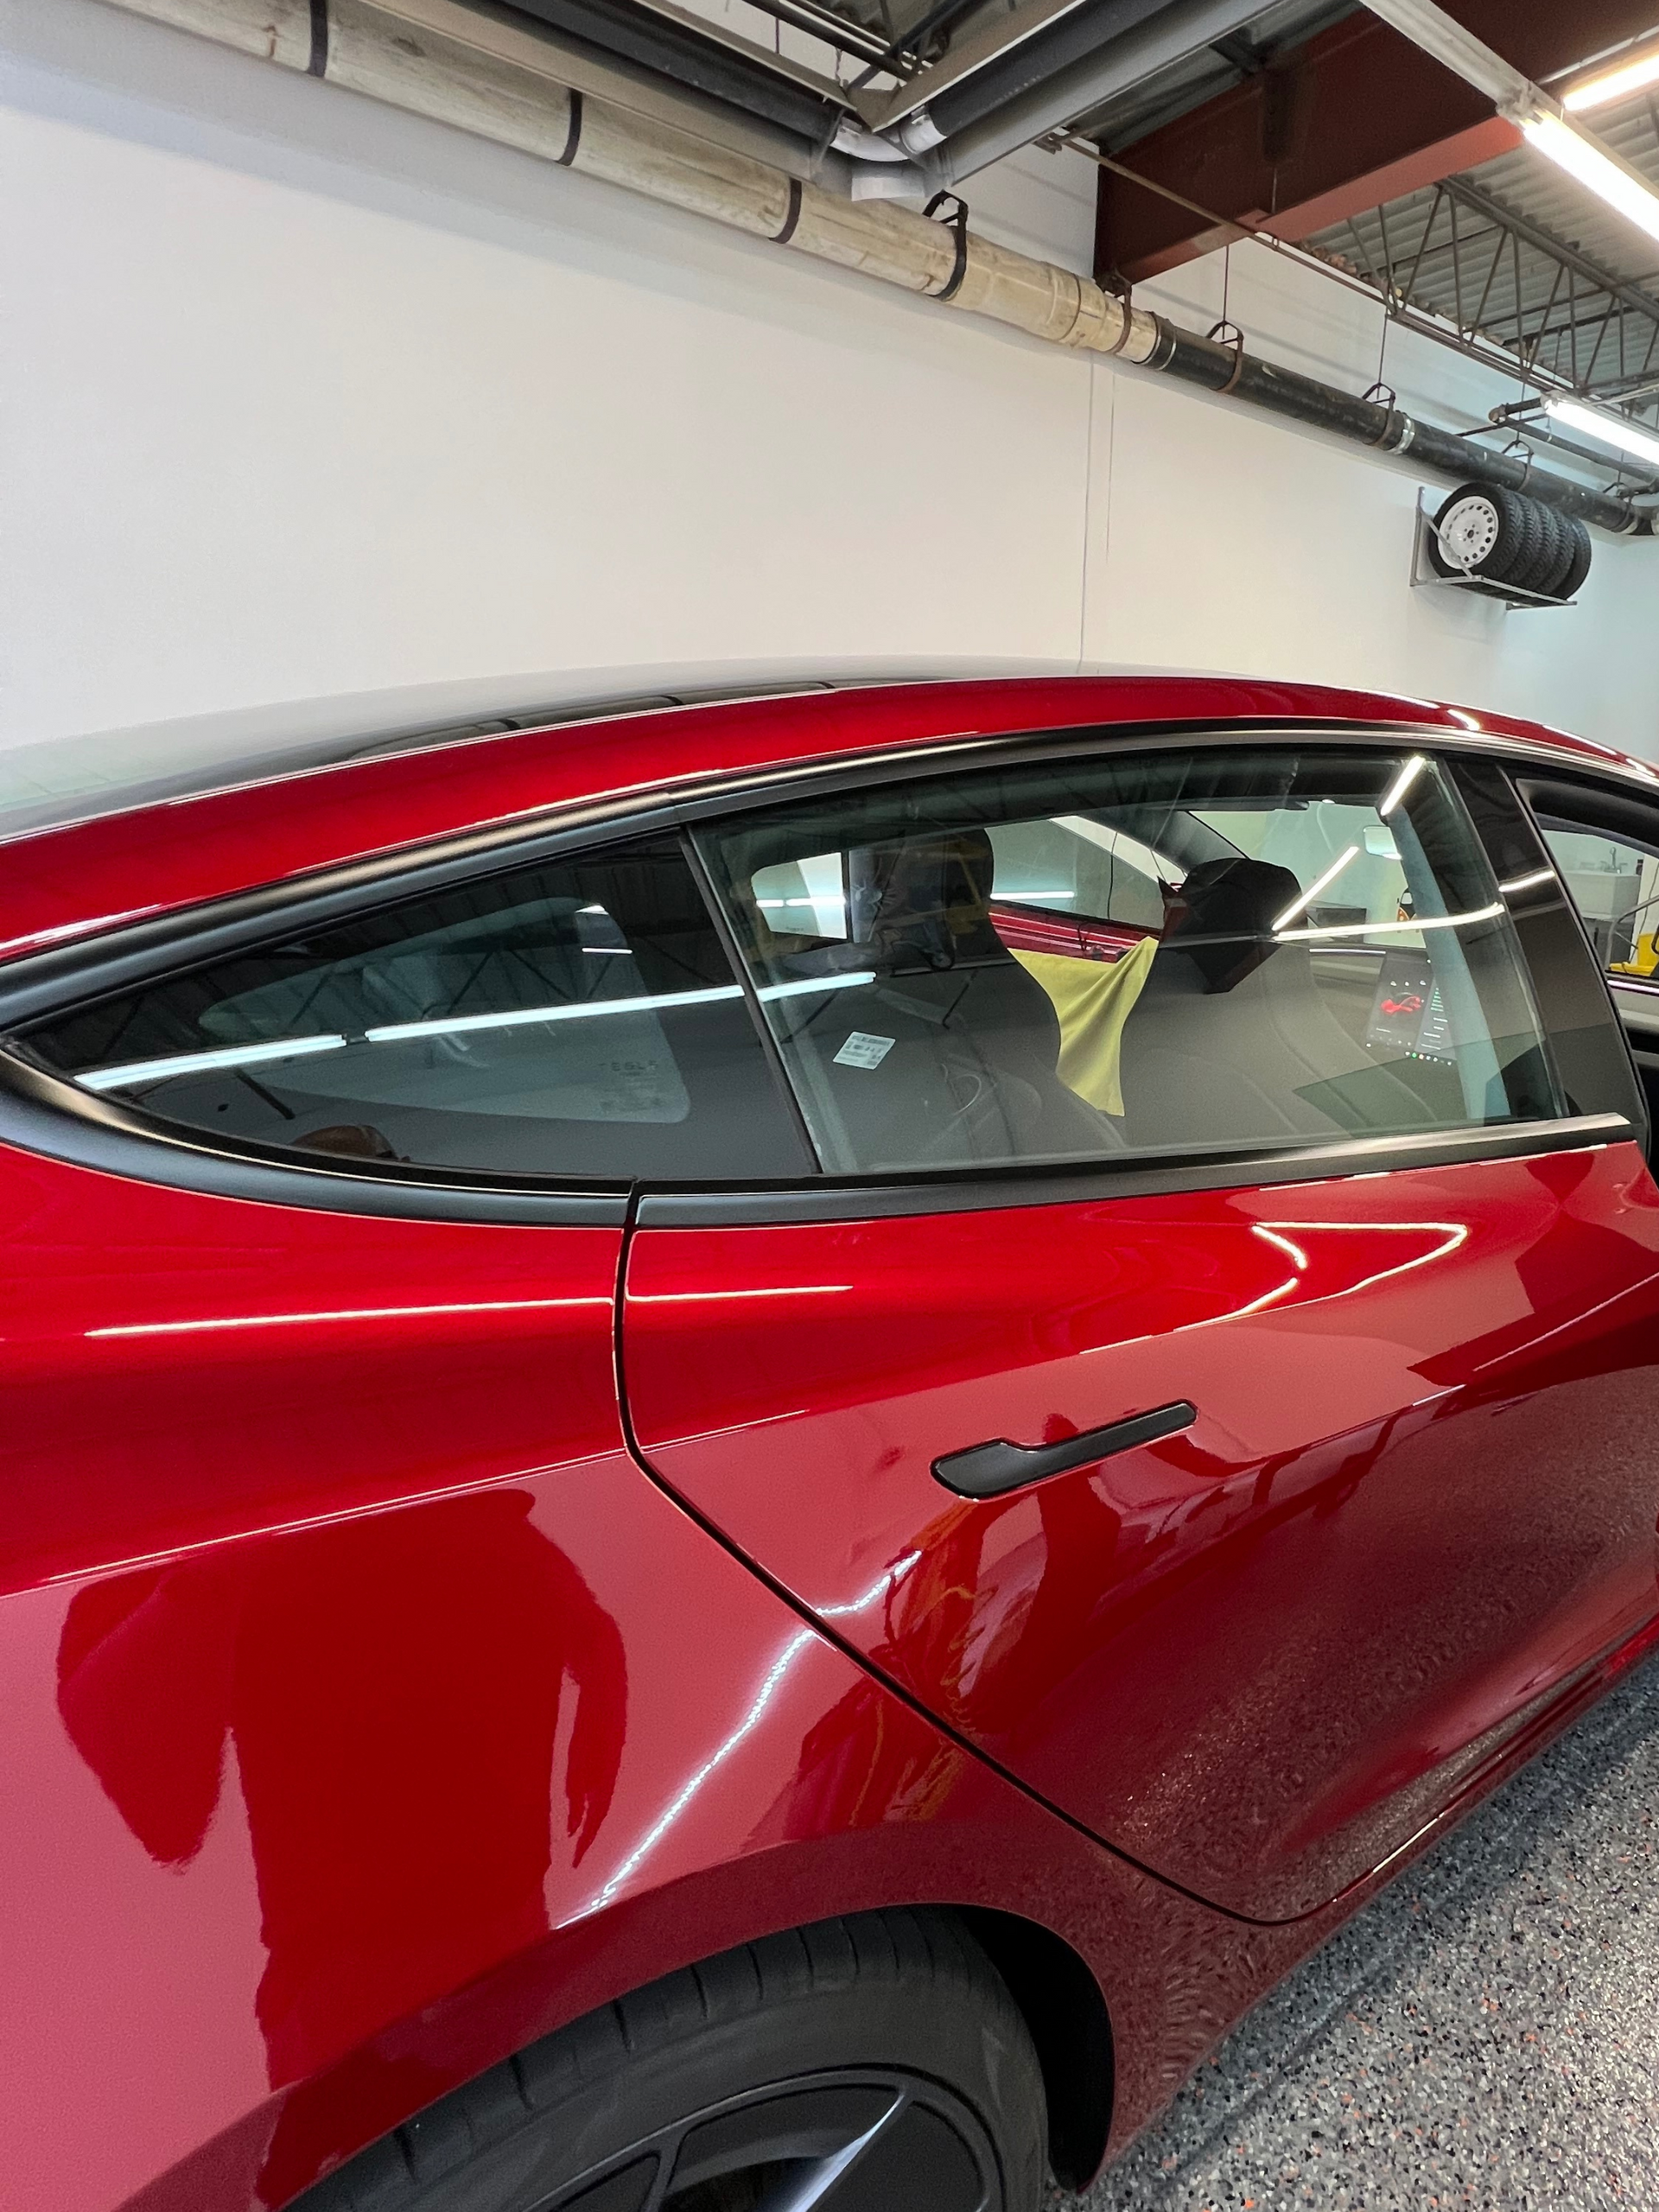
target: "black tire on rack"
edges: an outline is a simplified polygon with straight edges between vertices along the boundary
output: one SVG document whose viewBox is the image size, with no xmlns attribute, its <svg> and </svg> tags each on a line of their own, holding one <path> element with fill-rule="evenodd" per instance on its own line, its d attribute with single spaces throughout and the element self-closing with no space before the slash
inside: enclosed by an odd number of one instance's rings
<svg viewBox="0 0 1659 2212">
<path fill-rule="evenodd" d="M 1430 560 L 1440 575 L 1467 575 L 1500 585 L 1533 567 L 1538 559 L 1543 529 L 1539 505 L 1503 487 L 1470 482 L 1454 491 L 1436 514 L 1429 542 Z"/>
<path fill-rule="evenodd" d="M 1588 576 L 1592 557 L 1592 543 L 1587 526 L 1577 518 L 1563 517 L 1571 543 L 1569 558 L 1556 583 L 1553 586 L 1551 596 L 1567 602 L 1574 598 Z"/>
<path fill-rule="evenodd" d="M 840 2212 L 1037 2212 L 1046 2171 L 1045 2093 L 1031 2035 L 1005 1984 L 964 1924 L 949 1911 L 918 1908 L 831 1920 L 743 1947 L 672 1975 L 560 2031 L 445 2098 L 309 2190 L 289 2212 L 760 2212 L 802 2202 Z"/>
<path fill-rule="evenodd" d="M 1524 574 L 1518 574 L 1510 580 L 1519 588 L 1550 597 L 1555 596 L 1557 582 L 1565 575 L 1573 545 L 1567 517 L 1543 502 L 1533 501 L 1540 520 L 1540 550 L 1531 568 Z"/>
</svg>

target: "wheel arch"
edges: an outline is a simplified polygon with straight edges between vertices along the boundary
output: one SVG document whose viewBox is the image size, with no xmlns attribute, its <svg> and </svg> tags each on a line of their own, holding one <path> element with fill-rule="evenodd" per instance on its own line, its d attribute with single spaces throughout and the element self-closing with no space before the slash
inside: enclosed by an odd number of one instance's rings
<svg viewBox="0 0 1659 2212">
<path fill-rule="evenodd" d="M 1114 2046 L 1109 2012 L 1096 1975 L 1082 1955 L 1058 1934 L 1039 1923 L 1004 1910 L 970 1905 L 954 1908 L 1001 1975 L 1030 2031 L 1041 2070 L 1046 2096 L 1050 2161 L 1057 2179 L 1067 2189 L 1083 2190 L 1101 2167 L 1110 2131 L 1115 2098 Z"/>
</svg>

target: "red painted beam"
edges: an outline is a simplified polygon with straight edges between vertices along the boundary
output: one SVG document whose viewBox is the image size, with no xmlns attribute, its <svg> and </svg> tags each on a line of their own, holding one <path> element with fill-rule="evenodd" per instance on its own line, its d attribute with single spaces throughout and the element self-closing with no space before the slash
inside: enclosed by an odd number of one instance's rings
<svg viewBox="0 0 1659 2212">
<path fill-rule="evenodd" d="M 1128 167 L 1224 217 L 1265 226 L 1287 239 L 1303 238 L 1327 224 L 1473 166 L 1519 143 L 1517 133 L 1494 116 L 1491 101 L 1363 10 L 1274 62 L 1260 73 L 1118 154 Z M 1441 0 L 1447 11 L 1530 77 L 1542 79 L 1651 27 L 1655 0 Z M 1097 275 L 1147 279 L 1225 242 L 1228 233 L 1136 184 L 1101 171 L 1096 256 Z"/>
</svg>

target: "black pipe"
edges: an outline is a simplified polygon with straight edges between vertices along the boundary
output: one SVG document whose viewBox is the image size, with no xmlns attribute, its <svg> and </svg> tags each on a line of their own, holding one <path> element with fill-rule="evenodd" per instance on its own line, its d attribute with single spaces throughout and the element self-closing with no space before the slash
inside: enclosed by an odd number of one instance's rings
<svg viewBox="0 0 1659 2212">
<path fill-rule="evenodd" d="M 1392 408 L 1378 404 L 1181 328 L 1159 315 L 1159 344 L 1146 365 L 1192 385 L 1232 397 L 1282 416 L 1321 429 L 1382 454 L 1408 454 L 1427 468 L 1459 481 L 1481 482 L 1520 493 L 1615 535 L 1654 535 L 1654 518 L 1639 512 L 1626 501 L 1534 467 L 1529 461 L 1484 448 Z"/>
</svg>

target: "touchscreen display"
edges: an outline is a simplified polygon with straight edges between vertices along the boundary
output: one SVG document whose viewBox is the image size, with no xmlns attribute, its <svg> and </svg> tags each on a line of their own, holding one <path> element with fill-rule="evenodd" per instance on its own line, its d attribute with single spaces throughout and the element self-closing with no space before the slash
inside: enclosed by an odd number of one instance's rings
<svg viewBox="0 0 1659 2212">
<path fill-rule="evenodd" d="M 1392 1054 L 1424 1058 L 1448 1065 L 1456 1064 L 1452 1028 L 1430 960 L 1422 953 L 1405 951 L 1384 956 L 1364 1039 L 1368 1046 Z"/>
</svg>

